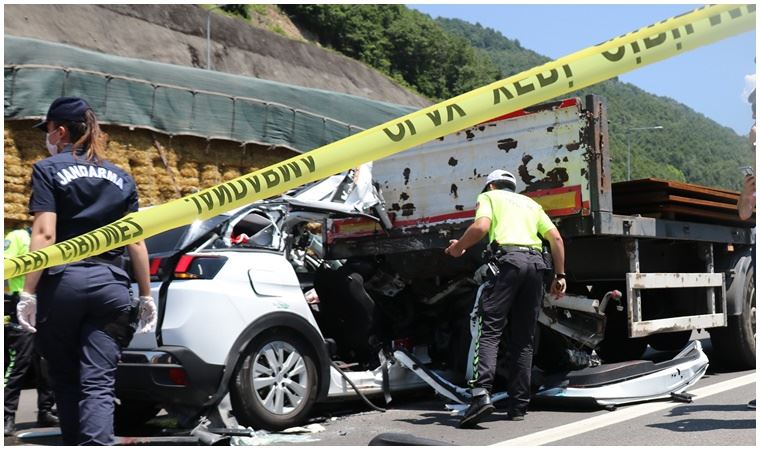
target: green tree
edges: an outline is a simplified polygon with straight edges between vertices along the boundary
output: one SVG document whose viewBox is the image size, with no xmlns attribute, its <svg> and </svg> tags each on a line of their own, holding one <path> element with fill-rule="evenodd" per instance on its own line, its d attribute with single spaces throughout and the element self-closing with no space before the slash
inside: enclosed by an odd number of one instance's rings
<svg viewBox="0 0 760 450">
<path fill-rule="evenodd" d="M 228 13 L 242 17 L 246 19 L 251 19 L 249 5 L 243 4 L 227 4 L 220 6 L 220 9 Z"/>
<path fill-rule="evenodd" d="M 442 100 L 465 92 L 498 79 L 499 70 L 487 56 L 477 51 L 463 38 L 449 34 L 428 16 L 399 5 L 281 5 L 282 9 L 298 23 L 316 34 L 320 43 L 361 61 L 412 87 L 418 92 L 434 100 Z"/>
</svg>

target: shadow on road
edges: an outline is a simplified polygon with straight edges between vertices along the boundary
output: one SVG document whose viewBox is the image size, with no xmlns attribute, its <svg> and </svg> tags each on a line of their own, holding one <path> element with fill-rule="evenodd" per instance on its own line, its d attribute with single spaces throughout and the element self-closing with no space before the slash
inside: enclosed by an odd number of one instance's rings
<svg viewBox="0 0 760 450">
<path fill-rule="evenodd" d="M 674 422 L 647 425 L 648 427 L 657 428 L 673 431 L 682 432 L 725 430 L 754 429 L 756 425 L 755 419 L 731 419 L 727 420 L 709 419 L 684 419 Z"/>
<path fill-rule="evenodd" d="M 452 415 L 444 411 L 438 412 L 429 411 L 431 412 L 420 412 L 417 417 L 411 418 L 395 419 L 395 422 L 403 422 L 415 425 L 429 425 L 434 424 L 455 427 L 460 423 L 460 417 Z M 490 418 L 497 414 L 495 413 L 488 417 Z"/>
<path fill-rule="evenodd" d="M 684 416 L 703 411 L 726 412 L 741 412 L 745 411 L 748 412 L 752 411 L 743 402 L 742 404 L 730 405 L 719 405 L 715 404 L 711 405 L 690 405 L 680 406 L 672 409 L 668 415 L 668 417 L 680 416 Z"/>
</svg>

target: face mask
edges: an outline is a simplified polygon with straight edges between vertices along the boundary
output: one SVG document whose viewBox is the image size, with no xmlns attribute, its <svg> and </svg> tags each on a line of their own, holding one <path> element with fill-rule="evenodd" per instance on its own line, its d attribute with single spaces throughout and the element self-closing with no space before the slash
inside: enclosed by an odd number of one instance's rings
<svg viewBox="0 0 760 450">
<path fill-rule="evenodd" d="M 47 149 L 51 156 L 57 155 L 58 151 L 57 145 L 53 144 L 50 143 L 50 137 L 51 133 L 47 133 L 46 136 L 46 145 Z"/>
</svg>

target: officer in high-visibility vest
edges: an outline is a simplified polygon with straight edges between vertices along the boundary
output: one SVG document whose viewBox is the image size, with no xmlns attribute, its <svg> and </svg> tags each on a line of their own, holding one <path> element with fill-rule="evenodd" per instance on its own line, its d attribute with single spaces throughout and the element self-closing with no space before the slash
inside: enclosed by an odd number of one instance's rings
<svg viewBox="0 0 760 450">
<path fill-rule="evenodd" d="M 479 308 L 479 332 L 477 338 L 473 377 L 471 381 L 473 399 L 459 426 L 464 428 L 471 427 L 494 410 L 490 397 L 496 368 L 497 353 L 503 329 L 509 323 L 508 351 L 510 355 L 508 363 L 508 420 L 522 420 L 530 400 L 530 376 L 532 364 L 534 334 L 540 306 L 544 293 L 544 271 L 548 270 L 542 254 L 542 238 L 550 243 L 555 273 L 550 291 L 557 297 L 563 296 L 566 288 L 564 269 L 564 244 L 559 232 L 539 204 L 529 197 L 515 193 L 516 181 L 512 173 L 498 169 L 488 175 L 484 190 L 478 197 L 475 221 L 458 240 L 452 240 L 445 253 L 457 258 L 488 234 L 490 247 L 496 248 L 498 273 L 494 282 L 482 293 Z"/>
<path fill-rule="evenodd" d="M 37 417 L 37 425 L 41 427 L 58 426 L 58 418 L 51 412 L 54 405 L 54 397 L 47 378 L 46 371 L 34 344 L 34 335 L 24 330 L 16 321 L 15 306 L 18 296 L 24 285 L 24 275 L 5 280 L 5 299 L 11 303 L 12 308 L 4 326 L 6 347 L 10 361 L 5 371 L 4 400 L 4 436 L 10 436 L 15 432 L 15 414 L 17 410 L 24 379 L 29 371 L 34 369 L 36 377 L 37 401 L 38 412 Z M 5 236 L 4 245 L 4 258 L 14 257 L 28 252 L 30 240 L 29 229 L 21 228 L 10 232 Z"/>
</svg>

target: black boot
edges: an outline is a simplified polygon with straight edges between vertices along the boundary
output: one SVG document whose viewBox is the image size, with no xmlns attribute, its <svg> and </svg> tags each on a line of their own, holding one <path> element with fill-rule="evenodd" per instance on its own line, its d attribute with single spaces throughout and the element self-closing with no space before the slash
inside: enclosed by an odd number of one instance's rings
<svg viewBox="0 0 760 450">
<path fill-rule="evenodd" d="M 471 404 L 467 409 L 459 425 L 460 428 L 469 428 L 476 425 L 480 420 L 495 410 L 490 398 L 490 396 L 487 392 L 486 394 L 474 397 Z"/>
<path fill-rule="evenodd" d="M 49 411 L 39 411 L 37 417 L 37 425 L 40 427 L 59 427 L 59 421 L 58 417 Z"/>
<path fill-rule="evenodd" d="M 5 416 L 4 427 L 4 436 L 10 436 L 14 435 L 15 431 L 15 416 L 13 415 L 7 415 Z"/>
<path fill-rule="evenodd" d="M 507 419 L 513 421 L 522 421 L 526 417 L 524 417 L 527 413 L 527 406 L 519 407 L 510 406 L 507 410 Z"/>
</svg>

